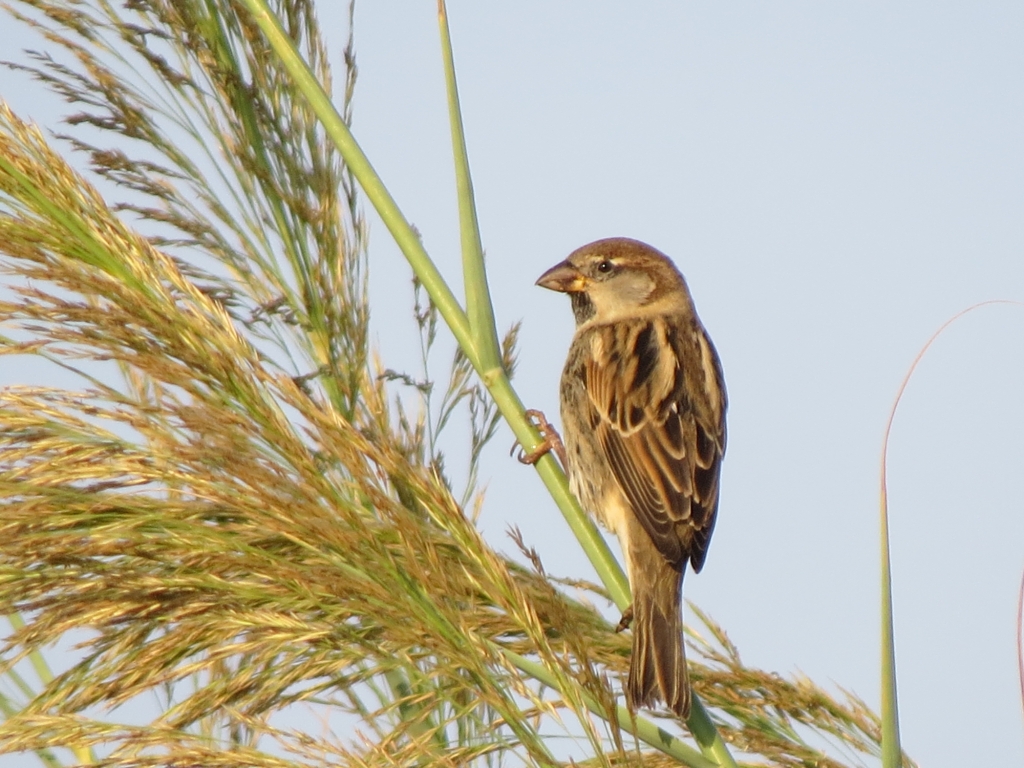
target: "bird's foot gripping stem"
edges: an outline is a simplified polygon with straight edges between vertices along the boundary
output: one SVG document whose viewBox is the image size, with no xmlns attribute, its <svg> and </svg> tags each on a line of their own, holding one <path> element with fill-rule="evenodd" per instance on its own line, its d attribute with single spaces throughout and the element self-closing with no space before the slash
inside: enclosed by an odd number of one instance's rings
<svg viewBox="0 0 1024 768">
<path fill-rule="evenodd" d="M 564 445 L 558 433 L 540 410 L 526 410 L 525 414 L 541 435 L 542 441 L 534 450 L 527 452 L 521 448 L 519 452 L 518 459 L 521 463 L 533 465 L 543 456 L 551 451 L 555 452 L 564 468 L 568 466 Z M 513 444 L 513 452 L 518 443 Z"/>
<path fill-rule="evenodd" d="M 634 613 L 633 606 L 631 603 L 623 612 L 619 621 L 615 629 L 615 633 L 619 633 L 629 628 L 634 618 Z"/>
</svg>

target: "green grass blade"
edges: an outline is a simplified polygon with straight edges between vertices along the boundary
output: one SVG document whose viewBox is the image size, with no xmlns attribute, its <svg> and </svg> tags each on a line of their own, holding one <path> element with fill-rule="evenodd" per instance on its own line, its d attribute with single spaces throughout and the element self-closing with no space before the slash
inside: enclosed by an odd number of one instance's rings
<svg viewBox="0 0 1024 768">
<path fill-rule="evenodd" d="M 470 172 L 463 124 L 457 86 L 448 20 L 444 0 L 438 0 L 438 14 L 453 150 L 460 224 L 462 260 L 467 313 L 476 343 L 482 370 L 488 371 L 501 366 L 501 353 L 486 275 L 483 251 Z"/>
<path fill-rule="evenodd" d="M 616 708 L 616 714 L 620 727 L 667 754 L 678 759 L 682 764 L 694 768 L 715 768 L 720 765 L 728 765 L 735 766 L 735 762 L 721 763 L 711 760 L 651 722 L 642 718 L 633 719 L 628 709 L 622 705 Z M 535 678 L 554 688 L 558 687 L 556 677 L 544 666 L 512 652 L 502 649 L 502 653 L 518 668 Z M 607 718 L 607 712 L 596 700 L 584 694 L 582 698 L 588 709 L 599 716 Z"/>
<path fill-rule="evenodd" d="M 701 749 L 704 756 L 713 760 L 715 765 L 731 768 L 737 768 L 737 764 L 726 746 L 703 704 L 695 693 L 692 698 L 692 709 L 687 725 Z"/>
<path fill-rule="evenodd" d="M 1020 306 L 1020 302 L 1004 300 L 989 300 L 970 306 L 950 318 L 938 328 L 916 355 L 901 384 L 889 414 L 885 430 L 881 460 L 880 484 L 881 618 L 881 729 L 882 733 L 881 750 L 883 768 L 898 768 L 902 763 L 902 752 L 899 729 L 891 569 L 887 485 L 887 454 L 892 427 L 898 406 L 917 367 L 934 342 L 955 322 L 970 312 L 985 306 L 995 304 L 1014 304 Z"/>
<path fill-rule="evenodd" d="M 881 597 L 880 601 L 881 617 L 881 710 L 882 732 L 882 768 L 899 768 L 901 751 L 898 718 L 892 591 L 887 496 L 885 486 L 885 470 L 883 461 L 882 491 L 880 504 L 881 550 Z"/>
<path fill-rule="evenodd" d="M 53 680 L 53 674 L 42 653 L 38 650 L 34 650 L 27 655 L 31 664 L 43 687 Z M 88 765 L 97 762 L 95 756 L 90 748 L 77 745 L 63 745 L 69 748 L 81 765 Z M 29 697 L 35 693 L 27 683 L 13 669 L 9 669 L 4 673 L 23 694 Z M 62 765 L 59 759 L 49 750 L 36 750 L 36 754 L 45 765 L 52 768 Z M 7 618 L 13 630 L 17 631 L 25 627 L 25 623 L 20 614 L 12 612 Z M 0 705 L 0 709 L 6 718 L 14 717 L 19 710 L 6 700 Z"/>
<path fill-rule="evenodd" d="M 535 465 L 536 470 L 595 569 L 603 585 L 618 608 L 623 611 L 631 602 L 628 581 L 621 567 L 594 523 L 582 510 L 570 489 L 564 471 L 550 454 L 543 457 Z M 489 382 L 485 380 L 485 384 L 521 444 L 528 449 L 540 441 L 532 436 L 534 429 L 525 416 L 522 403 L 507 377 L 503 373 Z"/>
</svg>

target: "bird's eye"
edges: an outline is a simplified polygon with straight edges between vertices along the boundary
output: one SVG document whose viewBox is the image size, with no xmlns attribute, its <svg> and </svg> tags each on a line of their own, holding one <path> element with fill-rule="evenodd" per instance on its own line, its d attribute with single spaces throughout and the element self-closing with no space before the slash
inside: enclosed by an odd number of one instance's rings
<svg viewBox="0 0 1024 768">
<path fill-rule="evenodd" d="M 602 260 L 597 266 L 597 270 L 602 273 L 608 273 L 612 271 L 613 267 L 613 263 L 609 260 Z"/>
</svg>

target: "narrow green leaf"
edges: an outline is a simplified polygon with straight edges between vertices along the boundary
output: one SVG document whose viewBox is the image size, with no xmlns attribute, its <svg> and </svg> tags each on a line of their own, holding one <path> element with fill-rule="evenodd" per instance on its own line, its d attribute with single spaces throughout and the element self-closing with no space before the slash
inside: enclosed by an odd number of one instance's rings
<svg viewBox="0 0 1024 768">
<path fill-rule="evenodd" d="M 918 365 L 931 346 L 948 327 L 967 314 L 984 306 L 995 304 L 1012 304 L 1020 306 L 1020 302 L 1004 300 L 989 300 L 971 306 L 956 314 L 941 325 L 918 352 L 900 386 L 889 415 L 885 430 L 881 458 L 880 489 L 880 503 L 881 649 L 881 752 L 883 768 L 899 768 L 902 763 L 902 752 L 899 727 L 891 569 L 887 486 L 887 454 L 892 427 L 898 406 Z"/>
<path fill-rule="evenodd" d="M 634 718 L 626 707 L 619 705 L 616 709 L 617 719 L 620 727 L 667 754 L 678 759 L 682 764 L 694 768 L 715 768 L 721 765 L 736 766 L 730 757 L 727 763 L 710 760 L 699 752 L 651 722 L 642 718 Z M 540 664 L 507 650 L 501 649 L 502 653 L 518 668 L 535 678 L 554 688 L 558 687 L 556 679 L 547 668 Z M 608 716 L 606 710 L 590 696 L 583 694 L 582 699 L 590 711 L 603 718 Z"/>
<path fill-rule="evenodd" d="M 453 151 L 460 223 L 462 259 L 467 312 L 478 351 L 481 366 L 486 371 L 500 366 L 501 353 L 487 280 L 482 245 L 470 171 L 456 78 L 448 20 L 444 0 L 438 0 L 438 13 Z"/>
</svg>

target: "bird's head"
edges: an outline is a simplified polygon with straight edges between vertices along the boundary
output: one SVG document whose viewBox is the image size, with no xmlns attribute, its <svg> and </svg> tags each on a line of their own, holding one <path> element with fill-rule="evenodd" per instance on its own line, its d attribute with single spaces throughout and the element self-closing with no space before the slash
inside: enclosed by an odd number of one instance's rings
<svg viewBox="0 0 1024 768">
<path fill-rule="evenodd" d="M 578 326 L 588 322 L 604 323 L 650 315 L 693 312 L 685 280 L 668 257 L 644 243 L 626 238 L 611 238 L 594 242 L 577 249 L 564 261 L 551 268 L 538 279 L 536 285 L 569 294 Z"/>
</svg>

